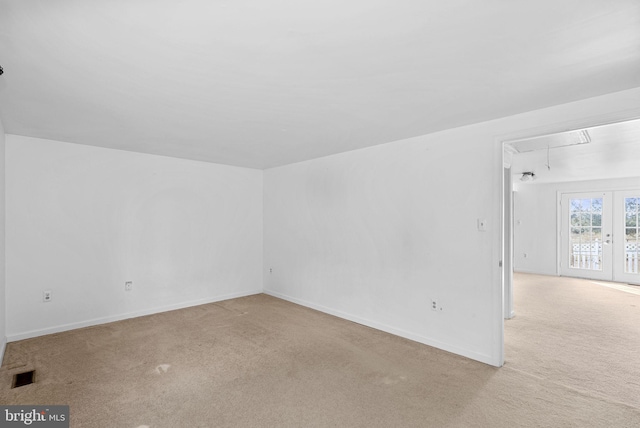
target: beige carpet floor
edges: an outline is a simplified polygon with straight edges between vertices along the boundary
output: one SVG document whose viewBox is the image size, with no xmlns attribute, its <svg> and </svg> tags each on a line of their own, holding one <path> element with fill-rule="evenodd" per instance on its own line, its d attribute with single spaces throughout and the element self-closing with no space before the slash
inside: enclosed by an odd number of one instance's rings
<svg viewBox="0 0 640 428">
<path fill-rule="evenodd" d="M 252 296 L 21 341 L 9 343 L 0 375 L 0 404 L 70 404 L 72 427 L 530 427 L 640 427 L 640 296 L 585 281 L 530 275 L 517 275 L 515 290 L 516 318 L 506 322 L 506 365 L 498 369 L 264 295 Z M 36 368 L 37 383 L 10 390 L 13 373 Z"/>
</svg>

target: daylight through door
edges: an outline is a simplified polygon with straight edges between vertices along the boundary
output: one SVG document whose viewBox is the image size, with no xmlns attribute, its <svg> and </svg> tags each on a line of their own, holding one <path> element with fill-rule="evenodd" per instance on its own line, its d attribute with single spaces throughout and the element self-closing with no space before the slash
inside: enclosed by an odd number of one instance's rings
<svg viewBox="0 0 640 428">
<path fill-rule="evenodd" d="M 561 270 L 563 275 L 608 280 L 612 280 L 612 261 L 613 257 L 611 243 L 611 192 L 606 192 L 595 193 L 563 194 L 561 201 L 563 222 L 561 230 L 562 248 Z"/>
<path fill-rule="evenodd" d="M 635 284 L 640 284 L 640 265 L 639 261 L 640 239 L 640 190 L 628 191 L 614 192 L 615 198 L 615 205 L 619 212 L 619 217 L 616 213 L 616 221 L 614 225 L 615 235 L 623 237 L 619 245 L 616 242 L 614 255 L 615 265 L 613 274 L 615 281 L 625 282 Z"/>
<path fill-rule="evenodd" d="M 640 284 L 640 190 L 624 191 L 584 193 L 567 193 L 561 195 L 561 209 L 562 217 L 560 231 L 561 256 L 560 267 L 561 275 Z"/>
</svg>

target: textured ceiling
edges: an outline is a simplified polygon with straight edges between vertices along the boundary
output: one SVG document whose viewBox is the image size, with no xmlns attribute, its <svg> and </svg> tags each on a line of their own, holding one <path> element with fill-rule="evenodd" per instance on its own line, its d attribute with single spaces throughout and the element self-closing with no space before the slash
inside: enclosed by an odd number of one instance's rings
<svg viewBox="0 0 640 428">
<path fill-rule="evenodd" d="M 0 115 L 7 133 L 257 168 L 265 168 L 387 142 L 640 86 L 640 3 L 636 0 L 540 0 L 533 2 L 494 0 L 401 1 L 381 0 L 235 0 L 93 0 L 0 0 L 0 63 L 6 72 L 0 79 Z"/>
</svg>

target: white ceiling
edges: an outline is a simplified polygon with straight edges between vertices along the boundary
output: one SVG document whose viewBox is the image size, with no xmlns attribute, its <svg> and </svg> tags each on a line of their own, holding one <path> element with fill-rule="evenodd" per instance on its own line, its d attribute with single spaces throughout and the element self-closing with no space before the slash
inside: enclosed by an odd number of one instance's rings
<svg viewBox="0 0 640 428">
<path fill-rule="evenodd" d="M 257 168 L 265 168 L 387 142 L 640 86 L 640 2 L 636 0 L 542 0 L 535 1 L 473 0 L 339 0 L 0 0 L 0 62 L 6 73 L 0 78 L 0 116 L 8 133 Z"/>
<path fill-rule="evenodd" d="M 614 178 L 640 177 L 640 119 L 590 128 L 587 131 L 590 137 L 590 143 L 548 149 L 543 148 L 523 153 L 514 154 L 511 161 L 511 166 L 515 184 L 521 185 Z M 558 141 L 563 136 L 570 133 L 561 133 L 550 136 L 544 136 L 530 139 L 531 146 L 543 147 L 538 142 L 542 144 L 546 141 Z M 533 172 L 536 178 L 534 181 L 520 182 L 521 174 L 526 171 Z"/>
</svg>

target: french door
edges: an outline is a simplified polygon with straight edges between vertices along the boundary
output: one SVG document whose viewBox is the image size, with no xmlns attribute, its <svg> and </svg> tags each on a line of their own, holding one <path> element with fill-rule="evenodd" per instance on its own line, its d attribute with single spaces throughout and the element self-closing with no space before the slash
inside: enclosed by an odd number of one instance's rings
<svg viewBox="0 0 640 428">
<path fill-rule="evenodd" d="M 613 280 L 612 214 L 612 192 L 599 192 L 597 193 L 579 193 L 563 194 L 561 201 L 562 216 L 561 237 L 561 275 L 585 278 L 608 280 Z"/>
<path fill-rule="evenodd" d="M 614 235 L 622 238 L 614 247 L 614 259 L 615 263 L 614 274 L 614 280 L 634 284 L 640 284 L 640 279 L 639 262 L 638 257 L 640 253 L 640 237 L 639 233 L 640 229 L 640 190 L 632 191 L 614 192 L 616 217 L 614 223 Z"/>
<path fill-rule="evenodd" d="M 639 262 L 638 258 L 640 247 L 640 190 L 628 191 L 578 193 L 566 193 L 561 195 L 561 216 L 560 241 L 561 261 L 560 265 L 561 275 L 585 278 L 640 284 Z"/>
</svg>

